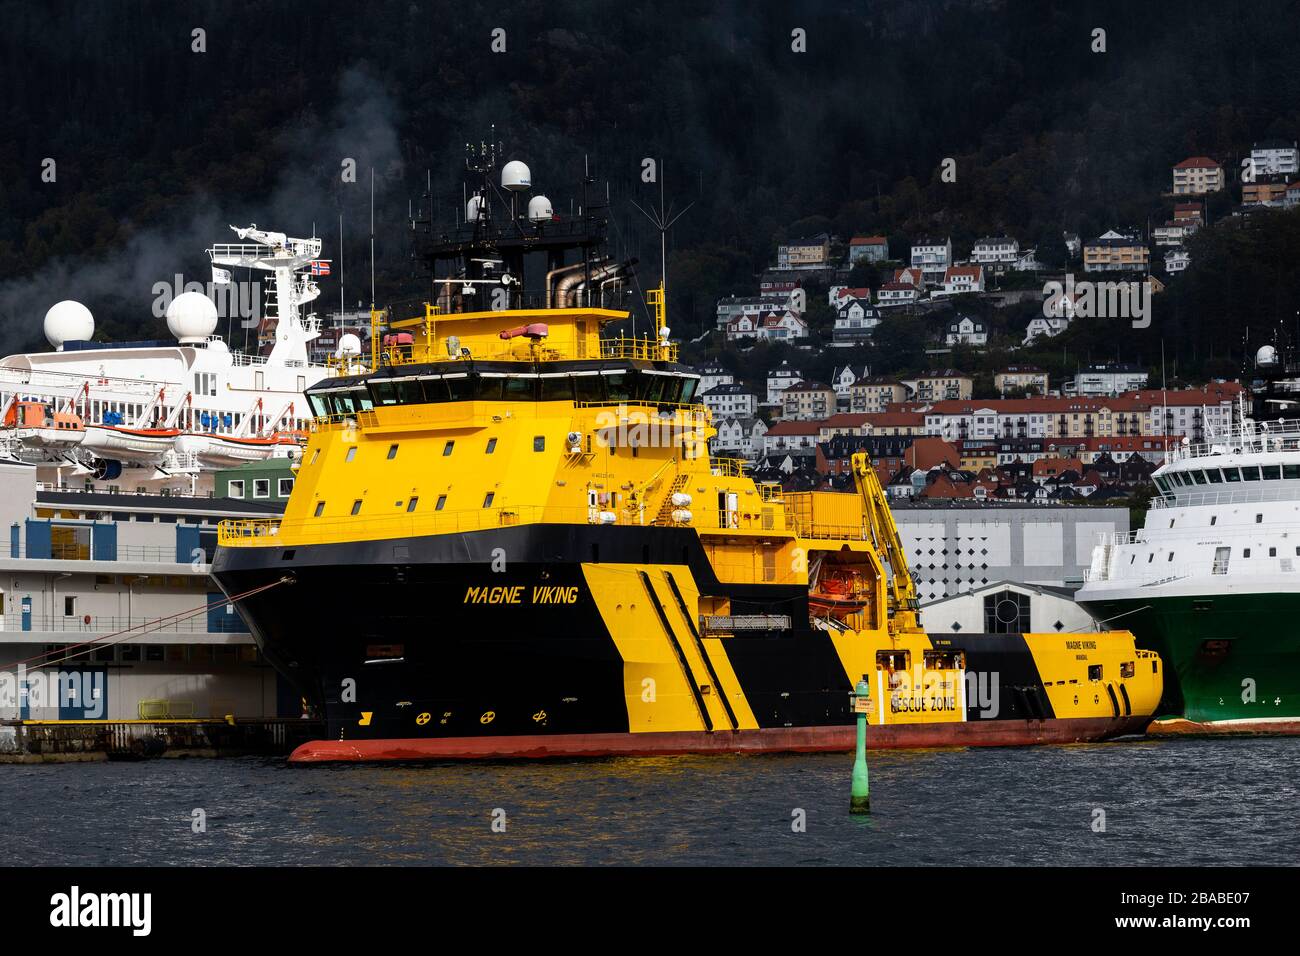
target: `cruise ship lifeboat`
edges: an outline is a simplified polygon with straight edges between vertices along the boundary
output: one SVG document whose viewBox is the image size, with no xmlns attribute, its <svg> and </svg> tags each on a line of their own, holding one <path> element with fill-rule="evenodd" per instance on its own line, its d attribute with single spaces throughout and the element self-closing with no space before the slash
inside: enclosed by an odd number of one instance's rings
<svg viewBox="0 0 1300 956">
<path fill-rule="evenodd" d="M 154 464 L 165 456 L 175 445 L 180 434 L 179 429 L 170 427 L 156 428 L 144 428 L 105 424 L 91 424 L 85 427 L 85 436 L 80 447 L 93 452 L 97 457 L 136 464 Z"/>
<path fill-rule="evenodd" d="M 242 436 L 196 433 L 186 433 L 179 436 L 176 443 L 177 451 L 182 454 L 193 454 L 202 465 L 213 467 L 234 467 L 244 463 L 260 461 L 285 454 L 285 446 L 298 446 L 299 440 L 289 433 L 279 433 L 269 436 Z"/>
<path fill-rule="evenodd" d="M 42 402 L 25 401 L 18 403 L 12 414 L 14 420 L 10 424 L 16 428 L 16 437 L 27 447 L 40 450 L 57 451 L 66 450 L 82 444 L 86 434 L 86 428 L 80 416 L 72 411 L 51 412 L 50 407 Z"/>
</svg>

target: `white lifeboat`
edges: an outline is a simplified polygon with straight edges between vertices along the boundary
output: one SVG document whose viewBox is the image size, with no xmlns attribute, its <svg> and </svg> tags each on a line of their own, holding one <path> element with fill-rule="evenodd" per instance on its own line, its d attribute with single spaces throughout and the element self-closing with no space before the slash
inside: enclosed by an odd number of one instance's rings
<svg viewBox="0 0 1300 956">
<path fill-rule="evenodd" d="M 86 429 L 80 415 L 69 409 L 52 412 L 50 406 L 42 402 L 30 401 L 21 401 L 16 404 L 14 421 L 16 437 L 28 448 L 50 451 L 62 451 L 81 445 L 86 434 Z"/>
</svg>

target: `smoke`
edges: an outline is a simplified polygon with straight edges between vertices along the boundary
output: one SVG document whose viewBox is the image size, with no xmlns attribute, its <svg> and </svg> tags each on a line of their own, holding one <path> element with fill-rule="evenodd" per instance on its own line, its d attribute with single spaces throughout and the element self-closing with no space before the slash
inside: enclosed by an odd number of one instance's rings
<svg viewBox="0 0 1300 956">
<path fill-rule="evenodd" d="M 7 350 L 38 342 L 45 311 L 57 301 L 74 298 L 90 307 L 100 327 L 107 321 L 144 338 L 166 337 L 165 324 L 152 313 L 153 287 L 159 281 L 171 284 L 179 273 L 187 281 L 208 282 L 211 277 L 205 249 L 214 243 L 239 241 L 228 227 L 256 222 L 260 228 L 305 238 L 315 232 L 323 238 L 322 258 L 335 258 L 340 212 L 355 238 L 369 232 L 370 170 L 374 169 L 377 203 L 385 184 L 401 181 L 403 170 L 399 146 L 397 106 L 377 78 L 363 65 L 350 67 L 342 74 L 332 106 L 324 116 L 306 112 L 281 129 L 269 132 L 265 142 L 242 144 L 237 148 L 261 150 L 274 159 L 269 190 L 256 201 L 232 202 L 203 187 L 168 213 L 167 222 L 123 225 L 130 238 L 108 255 L 97 259 L 69 257 L 48 261 L 31 275 L 0 282 L 0 334 Z M 338 289 L 336 276 L 322 281 L 322 298 L 326 303 Z M 355 182 L 343 182 L 343 160 L 355 161 Z"/>
</svg>

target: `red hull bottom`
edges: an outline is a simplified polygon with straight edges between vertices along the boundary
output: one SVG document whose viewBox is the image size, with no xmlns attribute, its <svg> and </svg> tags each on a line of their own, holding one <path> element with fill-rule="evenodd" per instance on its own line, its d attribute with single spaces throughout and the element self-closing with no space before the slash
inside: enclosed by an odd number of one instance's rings
<svg viewBox="0 0 1300 956">
<path fill-rule="evenodd" d="M 705 732 L 625 733 L 459 738 L 419 738 L 340 741 L 310 741 L 298 747 L 288 758 L 293 763 L 442 760 L 513 758 L 543 759 L 554 758 L 704 754 L 850 752 L 856 745 L 856 727 L 840 726 Z M 868 726 L 867 744 L 870 749 L 915 749 L 979 746 L 1009 746 L 1093 742 L 1129 734 L 1142 734 L 1150 717 L 1026 720 L 997 720 L 954 723 Z"/>
<path fill-rule="evenodd" d="M 1147 732 L 1148 736 L 1157 737 L 1202 736 L 1287 736 L 1300 735 L 1300 718 L 1292 720 L 1236 720 L 1224 722 L 1198 722 L 1180 718 L 1170 718 L 1150 723 Z"/>
</svg>

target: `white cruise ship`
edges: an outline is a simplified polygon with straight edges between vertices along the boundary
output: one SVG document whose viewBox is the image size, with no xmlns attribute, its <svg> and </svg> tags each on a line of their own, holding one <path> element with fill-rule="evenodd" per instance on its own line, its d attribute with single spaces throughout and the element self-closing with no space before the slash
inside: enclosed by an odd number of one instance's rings
<svg viewBox="0 0 1300 956">
<path fill-rule="evenodd" d="M 43 328 L 54 352 L 13 354 L 0 361 L 0 457 L 37 464 L 42 483 L 59 488 L 75 480 L 115 482 L 118 487 L 190 493 L 210 492 L 211 470 L 275 456 L 295 456 L 311 417 L 302 392 L 331 371 L 308 360 L 308 344 L 320 333 L 318 320 L 301 309 L 321 294 L 314 276 L 327 270 L 319 260 L 322 240 L 293 238 L 253 227 L 233 228 L 241 242 L 215 245 L 207 250 L 216 275 L 230 276 L 222 266 L 269 273 L 265 315 L 275 321 L 275 342 L 267 356 L 234 352 L 216 332 L 219 317 L 215 303 L 201 291 L 186 291 L 167 304 L 166 322 L 176 342 L 95 343 L 93 316 L 83 304 L 69 299 L 50 307 Z"/>
<path fill-rule="evenodd" d="M 1300 623 L 1300 555 L 1300 369 L 1281 360 L 1273 347 L 1264 347 L 1255 356 L 1258 374 L 1252 415 L 1243 411 L 1230 428 L 1174 449 L 1152 477 L 1158 489 L 1142 529 L 1106 536 L 1095 550 L 1085 584 L 1075 597 L 1101 625 L 1132 630 L 1140 647 L 1157 651 L 1168 664 L 1162 715 L 1185 718 L 1207 732 L 1300 732 Z"/>
</svg>

